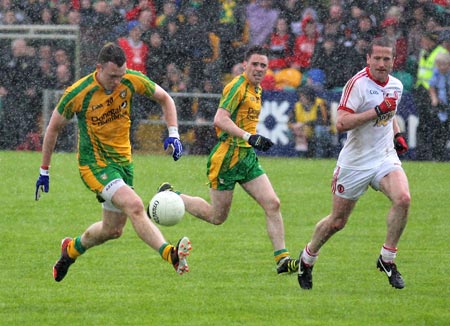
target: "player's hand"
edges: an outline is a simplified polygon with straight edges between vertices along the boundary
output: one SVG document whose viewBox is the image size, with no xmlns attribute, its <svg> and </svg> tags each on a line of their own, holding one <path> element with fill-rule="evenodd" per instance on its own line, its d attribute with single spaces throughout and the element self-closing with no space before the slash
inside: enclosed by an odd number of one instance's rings
<svg viewBox="0 0 450 326">
<path fill-rule="evenodd" d="M 38 201 L 40 197 L 42 192 L 44 192 L 48 193 L 49 189 L 50 178 L 49 175 L 49 170 L 47 169 L 40 168 L 40 174 L 36 183 L 35 200 Z"/>
<path fill-rule="evenodd" d="M 394 137 L 394 145 L 395 149 L 397 152 L 397 154 L 403 154 L 407 152 L 408 150 L 408 145 L 402 133 L 397 133 Z"/>
<path fill-rule="evenodd" d="M 169 137 L 165 139 L 164 144 L 164 150 L 166 150 L 170 147 L 172 151 L 172 156 L 175 162 L 176 161 L 182 156 L 183 151 L 183 147 L 181 142 L 179 138 L 173 137 Z"/>
<path fill-rule="evenodd" d="M 382 115 L 395 110 L 397 105 L 396 102 L 396 98 L 386 97 L 379 105 L 375 106 L 375 110 L 377 114 L 379 117 L 382 116 Z"/>
<path fill-rule="evenodd" d="M 273 142 L 269 139 L 261 135 L 257 134 L 253 135 L 251 135 L 248 140 L 248 142 L 250 145 L 258 150 L 265 151 L 269 150 L 273 145 Z"/>
</svg>

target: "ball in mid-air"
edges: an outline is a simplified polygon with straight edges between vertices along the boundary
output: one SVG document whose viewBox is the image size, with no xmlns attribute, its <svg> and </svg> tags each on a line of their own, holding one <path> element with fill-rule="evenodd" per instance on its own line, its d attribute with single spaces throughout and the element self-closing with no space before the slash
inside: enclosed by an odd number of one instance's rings
<svg viewBox="0 0 450 326">
<path fill-rule="evenodd" d="M 163 191 L 156 194 L 151 200 L 148 207 L 148 215 L 151 219 L 151 220 L 160 225 L 167 226 L 172 226 L 180 222 L 184 215 L 185 211 L 185 207 L 183 201 L 179 195 L 172 191 Z"/>
</svg>

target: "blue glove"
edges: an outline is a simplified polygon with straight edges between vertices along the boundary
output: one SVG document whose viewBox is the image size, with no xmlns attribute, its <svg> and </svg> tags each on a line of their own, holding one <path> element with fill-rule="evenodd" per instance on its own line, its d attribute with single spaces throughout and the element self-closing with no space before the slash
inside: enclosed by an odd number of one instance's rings
<svg viewBox="0 0 450 326">
<path fill-rule="evenodd" d="M 179 139 L 175 137 L 169 137 L 165 139 L 164 144 L 164 150 L 166 150 L 170 147 L 169 146 L 172 148 L 172 156 L 175 162 L 176 161 L 182 156 L 183 151 L 183 147 L 181 142 L 180 139 Z"/>
<path fill-rule="evenodd" d="M 43 169 L 41 166 L 40 170 L 40 174 L 38 179 L 36 183 L 35 200 L 38 201 L 40 197 L 42 192 L 44 192 L 48 193 L 49 189 L 49 181 L 50 181 L 49 177 L 49 173 L 48 169 Z"/>
</svg>

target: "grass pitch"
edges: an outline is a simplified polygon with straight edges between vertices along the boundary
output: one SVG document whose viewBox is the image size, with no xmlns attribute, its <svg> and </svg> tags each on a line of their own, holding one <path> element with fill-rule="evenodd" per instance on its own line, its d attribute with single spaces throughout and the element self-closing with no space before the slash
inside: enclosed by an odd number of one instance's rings
<svg viewBox="0 0 450 326">
<path fill-rule="evenodd" d="M 314 287 L 312 291 L 300 290 L 295 276 L 280 276 L 276 274 L 271 244 L 266 233 L 263 212 L 240 188 L 236 190 L 230 216 L 223 226 L 213 226 L 187 215 L 181 223 L 172 227 L 161 227 L 167 239 L 174 243 L 184 234 L 191 238 L 193 249 L 189 262 L 191 271 L 181 277 L 153 251 L 140 241 L 128 222 L 122 238 L 91 249 L 72 266 L 66 278 L 59 284 L 52 279 L 52 267 L 59 255 L 60 241 L 64 236 L 78 236 L 92 223 L 100 219 L 101 210 L 93 194 L 86 189 L 78 175 L 75 154 L 55 154 L 52 162 L 50 191 L 38 202 L 34 202 L 34 191 L 40 163 L 40 153 L 24 152 L 0 152 L 1 179 L 0 258 L 0 325 L 289 325 L 450 325 L 450 280 L 448 273 L 450 264 L 449 213 L 450 166 L 446 163 L 404 162 L 404 167 L 409 177 L 412 199 L 409 222 L 399 245 L 398 265 L 407 285 L 402 291 L 391 288 L 385 275 L 376 270 L 375 263 L 385 236 L 385 217 L 390 204 L 382 194 L 370 190 L 361 198 L 345 229 L 336 235 L 323 247 L 314 271 Z M 308 240 L 317 221 L 328 214 L 331 202 L 330 185 L 335 160 L 309 160 L 263 157 L 261 161 L 281 200 L 286 232 L 286 244 L 295 257 Z M 135 189 L 145 201 L 149 201 L 161 181 L 169 181 L 180 191 L 208 198 L 205 171 L 206 157 L 187 156 L 175 163 L 169 156 L 135 155 L 136 168 Z"/>
</svg>

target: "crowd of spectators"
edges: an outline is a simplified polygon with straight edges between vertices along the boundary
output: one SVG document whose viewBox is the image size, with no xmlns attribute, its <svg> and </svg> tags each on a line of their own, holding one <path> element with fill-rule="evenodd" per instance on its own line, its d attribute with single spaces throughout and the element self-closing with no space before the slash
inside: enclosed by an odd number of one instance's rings
<svg viewBox="0 0 450 326">
<path fill-rule="evenodd" d="M 393 74 L 403 81 L 406 91 L 414 92 L 421 61 L 435 48 L 426 48 L 424 38 L 428 37 L 448 52 L 450 17 L 450 3 L 445 0 L 380 0 L 376 1 L 344 0 L 317 1 L 299 0 L 130 0 L 0 0 L 0 25 L 33 24 L 47 25 L 70 24 L 80 26 L 80 77 L 95 70 L 96 54 L 105 42 L 114 41 L 121 45 L 127 54 L 127 66 L 143 72 L 170 92 L 220 92 L 223 83 L 230 79 L 241 61 L 245 49 L 250 45 L 264 45 L 270 50 L 269 71 L 262 87 L 269 90 L 296 89 L 307 84 L 317 92 L 342 89 L 346 81 L 366 64 L 365 51 L 372 38 L 385 35 L 396 41 L 397 51 Z M 77 74 L 74 66 L 73 45 L 58 41 L 23 39 L 19 42 L 1 39 L 0 57 L 0 95 L 2 99 L 2 116 L 0 134 L 0 148 L 6 149 L 29 148 L 23 129 L 33 133 L 38 127 L 40 93 L 44 88 L 63 89 L 72 82 Z M 180 119 L 203 121 L 207 115 L 197 102 L 181 99 L 183 106 Z M 16 113 L 6 114 L 12 107 Z"/>
</svg>

